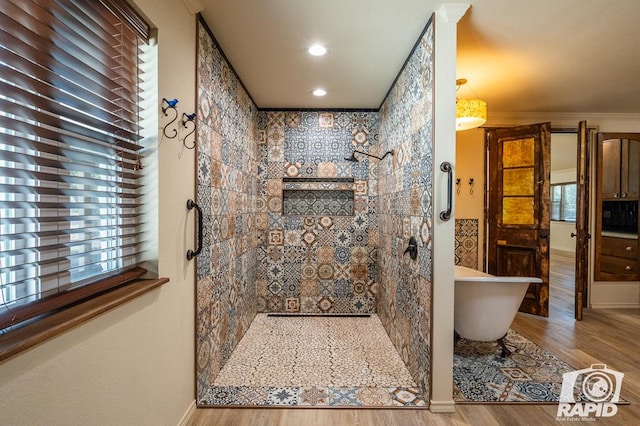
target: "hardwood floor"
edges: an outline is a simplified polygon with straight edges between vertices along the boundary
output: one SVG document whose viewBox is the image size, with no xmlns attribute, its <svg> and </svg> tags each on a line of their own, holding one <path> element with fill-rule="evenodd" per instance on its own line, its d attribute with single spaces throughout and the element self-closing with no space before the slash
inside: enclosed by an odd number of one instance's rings
<svg viewBox="0 0 640 426">
<path fill-rule="evenodd" d="M 554 256 L 551 261 L 550 288 L 550 318 L 541 318 L 519 313 L 513 325 L 514 329 L 540 345 L 548 349 L 577 369 L 587 368 L 593 363 L 602 363 L 613 369 L 624 373 L 621 397 L 629 401 L 631 405 L 620 405 L 615 416 L 609 418 L 599 417 L 596 423 L 607 425 L 640 425 L 640 352 L 637 345 L 640 340 L 640 310 L 584 309 L 584 321 L 576 322 L 573 318 L 573 260 Z M 250 409 L 197 409 L 188 424 L 193 426 L 200 425 L 368 425 L 410 426 L 437 425 L 547 425 L 556 424 L 557 405 L 456 405 L 456 413 L 434 414 L 427 410 L 349 409 L 282 409 L 272 408 Z"/>
</svg>

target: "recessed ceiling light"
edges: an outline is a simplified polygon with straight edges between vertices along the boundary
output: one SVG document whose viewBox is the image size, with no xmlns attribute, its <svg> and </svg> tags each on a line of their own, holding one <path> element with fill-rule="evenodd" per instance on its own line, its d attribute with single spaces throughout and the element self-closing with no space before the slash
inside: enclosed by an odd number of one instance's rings
<svg viewBox="0 0 640 426">
<path fill-rule="evenodd" d="M 319 44 L 317 44 L 312 46 L 308 48 L 308 53 L 314 56 L 322 56 L 326 54 L 327 52 L 327 48 Z"/>
<path fill-rule="evenodd" d="M 312 94 L 319 97 L 324 96 L 327 94 L 326 90 L 321 88 L 317 88 L 312 91 Z"/>
</svg>

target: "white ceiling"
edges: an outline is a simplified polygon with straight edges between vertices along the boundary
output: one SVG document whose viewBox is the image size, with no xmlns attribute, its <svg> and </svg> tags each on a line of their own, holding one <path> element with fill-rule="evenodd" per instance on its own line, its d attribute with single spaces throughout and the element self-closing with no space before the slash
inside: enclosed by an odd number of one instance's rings
<svg viewBox="0 0 640 426">
<path fill-rule="evenodd" d="M 202 0 L 204 18 L 257 105 L 262 108 L 378 108 L 434 10 L 444 3 L 464 3 L 453 1 L 423 0 Z M 640 113 L 640 84 L 637 79 L 640 68 L 640 0 L 469 0 L 472 6 L 459 23 L 457 78 L 468 78 L 469 84 L 460 93 L 461 97 L 472 96 L 470 89 L 488 102 L 489 113 L 534 112 Z M 322 41 L 330 50 L 325 57 L 311 57 L 306 52 L 308 45 Z M 329 93 L 323 98 L 316 98 L 309 93 L 316 87 L 324 87 Z"/>
</svg>

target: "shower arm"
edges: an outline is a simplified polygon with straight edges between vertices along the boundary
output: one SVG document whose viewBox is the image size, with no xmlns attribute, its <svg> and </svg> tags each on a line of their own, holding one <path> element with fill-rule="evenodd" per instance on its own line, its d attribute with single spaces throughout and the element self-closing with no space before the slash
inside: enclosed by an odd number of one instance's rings
<svg viewBox="0 0 640 426">
<path fill-rule="evenodd" d="M 351 159 L 358 161 L 356 157 L 355 158 L 355 153 L 363 154 L 363 155 L 381 160 L 382 160 L 389 155 L 394 155 L 394 150 L 388 151 L 381 157 L 364 152 L 356 150 L 353 150 L 351 158 L 345 158 L 348 160 L 354 161 Z"/>
</svg>

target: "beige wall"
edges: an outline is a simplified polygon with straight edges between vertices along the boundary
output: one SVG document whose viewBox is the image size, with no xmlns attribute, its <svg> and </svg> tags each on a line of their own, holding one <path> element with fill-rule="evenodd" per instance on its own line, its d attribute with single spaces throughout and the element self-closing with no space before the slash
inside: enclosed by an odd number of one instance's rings
<svg viewBox="0 0 640 426">
<path fill-rule="evenodd" d="M 487 126 L 511 126 L 545 122 L 552 122 L 552 128 L 577 128 L 578 122 L 585 119 L 589 127 L 596 127 L 598 132 L 640 132 L 640 114 L 606 114 L 584 113 L 549 114 L 537 113 L 490 113 Z M 603 282 L 593 281 L 593 271 L 589 271 L 590 306 L 594 308 L 640 308 L 640 282 Z M 456 173 L 463 181 L 468 173 L 464 169 L 474 157 L 468 152 L 483 144 L 483 132 L 479 130 L 462 131 L 457 133 L 456 161 Z M 472 205 L 466 204 L 460 198 L 456 198 L 456 218 L 466 218 L 467 212 L 480 209 L 479 204 L 483 200 L 469 199 Z M 591 200 L 596 199 L 593 188 L 595 184 L 595 140 L 591 147 Z M 592 205 L 590 225 L 592 235 L 596 225 L 594 219 L 595 209 Z M 590 258 L 593 259 L 593 246 L 590 246 Z M 482 221 L 479 228 L 482 233 Z M 471 166 L 477 163 L 472 162 Z"/>
<path fill-rule="evenodd" d="M 485 186 L 484 141 L 484 130 L 478 128 L 456 132 L 456 159 L 454 179 L 460 178 L 460 193 L 455 195 L 455 219 L 478 219 L 478 269 L 483 270 L 483 263 L 484 249 L 483 245 L 484 233 L 484 208 Z M 474 178 L 473 195 L 469 183 L 470 178 Z"/>
<path fill-rule="evenodd" d="M 0 364 L 0 424 L 93 425 L 176 425 L 194 401 L 194 263 L 185 261 L 185 252 L 192 244 L 193 226 L 193 216 L 186 214 L 185 201 L 194 196 L 194 151 L 181 152 L 180 145 L 176 140 L 164 141 L 145 161 L 145 172 L 157 176 L 158 208 L 157 218 L 159 275 L 169 277 L 171 281 L 158 289 Z M 158 67 L 157 93 L 159 97 L 179 98 L 179 112 L 195 112 L 195 17 L 188 12 L 181 2 L 173 0 L 139 0 L 135 2 L 158 30 Z M 150 106 L 154 108 L 159 104 L 157 100 Z"/>
</svg>

